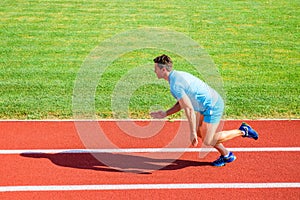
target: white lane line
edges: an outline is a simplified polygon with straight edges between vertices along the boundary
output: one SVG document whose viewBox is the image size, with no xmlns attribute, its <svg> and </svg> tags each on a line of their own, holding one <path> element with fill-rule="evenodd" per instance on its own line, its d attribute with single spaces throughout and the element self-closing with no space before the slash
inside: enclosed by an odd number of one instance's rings
<svg viewBox="0 0 300 200">
<path fill-rule="evenodd" d="M 295 182 L 291 182 L 281 183 L 278 182 L 274 183 L 189 183 L 167 184 L 120 184 L 88 185 L 52 185 L 30 186 L 0 186 L 0 192 L 8 192 L 39 191 L 77 191 L 98 190 L 131 190 L 162 189 L 226 189 L 230 188 L 231 189 L 254 188 L 300 188 L 300 183 Z"/>
<path fill-rule="evenodd" d="M 157 152 L 161 153 L 184 152 L 209 152 L 213 151 L 216 152 L 216 150 L 212 148 L 128 148 L 124 149 L 120 148 L 121 149 L 31 149 L 9 150 L 0 150 L 0 155 L 11 154 L 22 154 L 31 153 L 35 154 L 42 153 L 73 153 L 71 154 L 78 153 L 153 153 Z M 231 151 L 236 152 L 296 152 L 300 151 L 300 147 L 259 147 L 257 148 L 227 148 Z"/>
<path fill-rule="evenodd" d="M 137 122 L 141 121 L 150 122 L 154 121 L 155 123 L 156 121 L 163 122 L 167 122 L 171 121 L 171 122 L 175 121 L 180 122 L 188 122 L 188 120 L 186 119 L 169 119 L 171 120 L 165 119 L 89 119 L 46 119 L 36 120 L 8 119 L 0 119 L 0 122 L 19 122 L 34 123 L 39 122 L 37 123 L 44 122 L 93 122 Z M 228 119 L 221 120 L 226 123 L 235 122 L 249 121 L 250 124 L 250 122 L 273 121 L 280 121 L 284 122 L 295 121 L 300 121 L 300 119 L 298 118 L 268 118 L 248 119 L 234 119 L 228 118 Z"/>
</svg>

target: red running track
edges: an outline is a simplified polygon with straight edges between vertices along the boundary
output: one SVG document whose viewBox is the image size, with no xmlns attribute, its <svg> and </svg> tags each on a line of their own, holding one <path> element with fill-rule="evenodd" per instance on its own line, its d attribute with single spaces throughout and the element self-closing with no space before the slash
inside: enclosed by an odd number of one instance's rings
<svg viewBox="0 0 300 200">
<path fill-rule="evenodd" d="M 242 148 L 247 151 L 236 151 L 237 160 L 220 168 L 211 167 L 209 163 L 218 157 L 217 152 L 211 152 L 201 159 L 198 152 L 172 153 L 97 153 L 93 154 L 73 152 L 67 152 L 71 149 L 101 148 L 96 145 L 103 145 L 105 149 L 110 146 L 94 138 L 97 131 L 88 126 L 84 126 L 85 130 L 80 129 L 81 124 L 89 122 L 80 122 L 79 126 L 71 121 L 0 121 L 0 142 L 1 146 L 0 163 L 0 190 L 8 186 L 30 186 L 28 191 L 0 191 L 0 199 L 154 199 L 270 199 L 299 199 L 300 194 L 299 181 L 300 155 L 298 150 L 300 146 L 299 134 L 300 120 L 287 120 L 279 121 L 263 120 L 261 121 L 248 121 L 259 133 L 261 137 L 257 141 L 246 138 L 236 138 L 224 144 L 230 148 Z M 185 138 L 188 138 L 188 131 L 186 124 L 178 121 L 161 124 L 161 122 L 153 122 L 154 126 L 146 122 L 135 122 L 142 131 L 137 130 L 133 127 L 126 127 L 126 122 L 118 123 L 114 121 L 102 121 L 98 123 L 102 131 L 111 143 L 118 148 L 158 148 L 167 146 L 176 148 L 187 147 Z M 180 187 L 176 189 L 112 189 L 103 190 L 95 189 L 84 189 L 84 186 L 105 186 L 110 185 L 114 186 L 133 185 L 139 184 L 147 186 L 161 184 L 193 184 L 204 185 L 220 184 L 226 186 L 233 184 L 271 184 L 272 188 L 208 188 L 184 189 Z M 281 151 L 251 151 L 252 148 L 295 148 L 297 150 Z M 224 130 L 238 128 L 242 121 L 225 121 Z M 35 191 L 31 186 L 57 186 L 57 191 Z M 65 151 L 53 153 L 30 153 L 34 150 L 51 150 L 64 149 Z M 75 184 L 83 187 L 78 190 L 60 190 L 59 186 L 74 186 Z M 275 187 L 273 183 L 291 183 L 298 185 L 294 187 Z M 5 150 L 17 150 L 24 153 L 5 153 Z M 162 129 L 158 131 L 154 130 L 162 124 Z M 135 136 L 123 133 L 132 131 Z M 177 135 L 182 135 L 178 140 L 174 140 Z M 151 131 L 157 133 L 150 137 Z M 90 135 L 84 135 L 86 130 Z M 183 130 L 178 128 L 183 126 Z"/>
</svg>

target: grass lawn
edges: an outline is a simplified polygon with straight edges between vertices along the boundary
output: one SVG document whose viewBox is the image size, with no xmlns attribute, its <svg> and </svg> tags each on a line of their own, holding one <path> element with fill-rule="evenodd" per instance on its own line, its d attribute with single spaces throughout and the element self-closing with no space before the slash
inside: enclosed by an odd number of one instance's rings
<svg viewBox="0 0 300 200">
<path fill-rule="evenodd" d="M 139 28 L 152 27 L 164 28 L 184 34 L 194 40 L 209 53 L 222 77 L 226 96 L 226 109 L 225 118 L 249 119 L 264 118 L 300 118 L 300 72 L 299 59 L 300 45 L 299 40 L 300 2 L 295 0 L 245 1 L 186 1 L 176 0 L 172 1 L 152 0 L 139 1 L 127 0 L 31 0 L 27 1 L 19 0 L 1 0 L 0 5 L 0 119 L 69 119 L 73 117 L 72 106 L 73 90 L 78 71 L 88 54 L 103 41 L 110 38 L 119 33 Z M 158 55 L 165 53 L 162 49 L 141 49 L 133 51 L 118 57 L 104 73 L 95 92 L 95 105 L 96 113 L 99 118 L 113 118 L 111 106 L 112 94 L 119 80 L 130 71 L 139 66 L 152 65 L 152 59 Z M 173 104 L 174 100 L 168 90 L 167 86 L 159 85 L 145 85 L 134 92 L 129 103 L 130 118 L 149 118 L 148 112 L 156 105 L 166 109 Z M 175 69 L 190 71 L 201 77 L 187 61 L 172 52 L 166 52 L 172 56 L 175 63 Z M 155 79 L 155 73 L 146 77 Z M 149 72 L 154 70 L 150 67 Z"/>
</svg>

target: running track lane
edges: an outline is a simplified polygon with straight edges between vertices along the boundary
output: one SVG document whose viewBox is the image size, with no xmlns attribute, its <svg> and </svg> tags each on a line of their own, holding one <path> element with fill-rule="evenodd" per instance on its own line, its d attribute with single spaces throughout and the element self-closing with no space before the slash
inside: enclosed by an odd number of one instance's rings
<svg viewBox="0 0 300 200">
<path fill-rule="evenodd" d="M 0 155 L 1 166 L 0 170 L 1 174 L 0 186 L 43 185 L 88 185 L 111 184 L 139 184 L 190 183 L 251 183 L 300 182 L 299 173 L 300 157 L 298 152 L 236 152 L 237 161 L 222 168 L 215 168 L 208 166 L 208 163 L 216 158 L 217 154 L 213 152 L 203 159 L 199 159 L 198 153 L 185 153 L 171 165 L 159 170 L 146 174 L 127 173 L 114 170 L 97 160 L 89 154 L 72 154 L 63 152 L 56 154 L 46 154 L 41 158 L 37 158 L 36 154 L 28 155 Z M 299 195 L 299 188 L 271 188 L 269 189 L 198 189 L 128 190 L 86 191 L 34 192 L 0 192 L 0 199 L 33 199 L 37 198 L 62 199 L 95 199 L 100 197 L 104 199 L 109 198 L 140 199 L 141 195 L 153 199 L 184 199 L 196 198 L 206 199 L 210 197 L 229 199 L 297 199 Z M 73 122 L 5 122 L 0 122 L 1 139 L 0 143 L 3 149 L 56 149 L 72 149 L 85 148 L 78 136 Z M 248 122 L 260 132 L 260 139 L 256 141 L 243 138 L 238 138 L 226 143 L 227 147 L 299 147 L 299 121 L 252 121 Z M 113 132 L 109 137 L 114 143 L 123 148 L 137 148 L 162 147 L 173 137 L 171 133 L 176 131 L 176 127 L 179 122 L 167 123 L 161 132 L 155 136 L 145 139 L 133 138 L 123 133 L 112 120 L 101 124 L 106 133 Z M 143 154 L 107 154 L 108 157 L 141 157 L 143 163 Z M 224 129 L 238 128 L 240 121 L 226 121 Z M 164 162 L 163 158 L 152 162 L 155 164 Z M 146 122 L 139 122 L 140 125 L 147 125 Z"/>
</svg>

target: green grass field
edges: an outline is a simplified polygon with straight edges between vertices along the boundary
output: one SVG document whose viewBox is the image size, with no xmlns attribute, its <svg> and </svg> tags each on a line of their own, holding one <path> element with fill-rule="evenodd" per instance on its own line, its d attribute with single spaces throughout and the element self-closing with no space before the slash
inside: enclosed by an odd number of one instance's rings
<svg viewBox="0 0 300 200">
<path fill-rule="evenodd" d="M 152 1 L 114 0 L 106 1 L 90 0 L 1 0 L 0 5 L 0 54 L 0 119 L 69 119 L 73 118 L 72 107 L 73 89 L 77 74 L 83 62 L 92 50 L 104 40 L 124 31 L 147 27 L 155 27 L 164 28 L 183 33 L 197 42 L 210 54 L 222 76 L 226 93 L 226 109 L 225 118 L 249 119 L 264 118 L 300 118 L 300 91 L 299 40 L 300 2 L 295 0 L 245 1 L 240 0 L 232 1 L 183 1 L 179 0 L 169 1 L 156 0 Z M 97 88 L 95 100 L 96 113 L 99 118 L 112 118 L 111 101 L 111 95 L 115 85 L 122 76 L 135 67 L 151 63 L 153 58 L 164 52 L 160 49 L 141 49 L 124 55 L 115 61 L 103 75 L 103 79 Z M 154 105 L 158 104 L 165 108 L 175 103 L 166 87 L 149 85 L 141 88 L 135 92 L 131 99 L 129 108 L 132 118 L 149 118 L 149 109 Z M 175 68 L 192 71 L 192 67 L 181 58 L 171 52 L 166 52 L 174 57 Z"/>
</svg>

